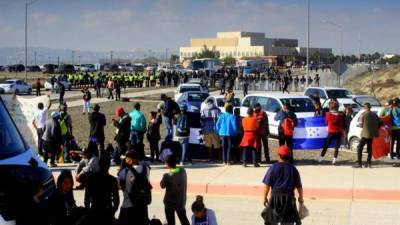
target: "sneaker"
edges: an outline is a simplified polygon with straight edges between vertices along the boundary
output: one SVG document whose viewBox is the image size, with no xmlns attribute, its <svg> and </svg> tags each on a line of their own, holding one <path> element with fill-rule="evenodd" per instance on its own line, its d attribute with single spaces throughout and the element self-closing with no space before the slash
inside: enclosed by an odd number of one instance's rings
<svg viewBox="0 0 400 225">
<path fill-rule="evenodd" d="M 357 163 L 351 167 L 355 168 L 362 168 L 362 165 L 358 163 Z"/>
<path fill-rule="evenodd" d="M 257 163 L 255 163 L 254 166 L 254 167 L 258 168 L 256 167 L 260 167 L 261 166 Z"/>
<path fill-rule="evenodd" d="M 317 160 L 319 164 L 322 162 L 323 158 L 322 156 L 319 156 Z"/>
<path fill-rule="evenodd" d="M 371 163 L 366 163 L 364 166 L 364 168 L 372 168 Z"/>
<path fill-rule="evenodd" d="M 184 163 L 182 162 L 179 164 L 182 168 L 184 165 Z"/>
<path fill-rule="evenodd" d="M 248 164 L 244 163 L 243 162 L 242 167 L 247 167 L 247 165 Z"/>
<path fill-rule="evenodd" d="M 332 163 L 332 165 L 336 165 L 336 158 L 333 158 Z"/>
</svg>

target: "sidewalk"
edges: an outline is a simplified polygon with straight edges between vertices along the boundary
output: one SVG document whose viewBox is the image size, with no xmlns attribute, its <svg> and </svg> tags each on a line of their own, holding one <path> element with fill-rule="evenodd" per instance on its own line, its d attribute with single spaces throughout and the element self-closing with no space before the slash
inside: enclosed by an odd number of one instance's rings
<svg viewBox="0 0 400 225">
<path fill-rule="evenodd" d="M 310 199 L 329 199 L 348 200 L 352 201 L 357 200 L 371 200 L 394 201 L 400 201 L 400 181 L 398 178 L 399 168 L 387 167 L 383 167 L 355 169 L 349 166 L 298 166 L 303 185 L 305 198 Z M 188 193 L 193 194 L 201 194 L 239 196 L 262 196 L 264 189 L 262 181 L 268 168 L 264 166 L 259 168 L 248 167 L 244 168 L 238 165 L 235 165 L 227 167 L 215 164 L 209 164 L 197 162 L 192 166 L 187 166 L 186 169 L 188 176 Z M 152 165 L 150 178 L 153 185 L 153 192 L 163 192 L 159 184 L 164 173 L 168 172 L 164 165 Z M 110 173 L 116 176 L 119 167 L 112 167 Z M 60 167 L 53 169 L 53 174 L 57 177 Z"/>
</svg>

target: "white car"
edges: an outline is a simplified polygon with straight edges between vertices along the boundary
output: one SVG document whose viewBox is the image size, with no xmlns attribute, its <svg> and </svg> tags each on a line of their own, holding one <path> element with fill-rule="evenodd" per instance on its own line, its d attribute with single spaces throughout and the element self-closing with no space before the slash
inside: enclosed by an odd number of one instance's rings
<svg viewBox="0 0 400 225">
<path fill-rule="evenodd" d="M 361 107 L 363 107 L 364 103 L 368 102 L 369 103 L 370 103 L 372 107 L 381 107 L 382 105 L 378 99 L 376 97 L 368 95 L 352 95 L 352 97 L 353 101 L 359 105 Z"/>
<path fill-rule="evenodd" d="M 225 107 L 224 109 L 225 101 L 225 96 L 221 95 L 217 95 L 219 96 L 210 96 L 205 100 L 202 102 L 201 107 L 201 111 L 205 108 L 207 103 L 209 99 L 212 99 L 214 103 L 221 111 L 221 112 L 225 112 Z M 234 97 L 234 99 L 233 104 L 234 108 L 240 108 L 240 98 L 238 97 Z"/>
<path fill-rule="evenodd" d="M 298 119 L 299 118 L 313 117 L 315 109 L 313 102 L 309 97 L 303 96 L 298 96 L 286 94 L 274 93 L 250 94 L 243 98 L 240 109 L 240 115 L 243 117 L 247 116 L 247 111 L 249 107 L 254 107 L 255 103 L 259 103 L 268 116 L 269 127 L 271 135 L 277 136 L 278 134 L 279 121 L 275 121 L 275 116 L 282 108 L 284 103 L 289 103 L 291 106 Z"/>
<path fill-rule="evenodd" d="M 339 110 L 344 112 L 344 108 L 348 106 L 351 106 L 354 112 L 358 112 L 361 108 L 358 104 L 353 101 L 351 91 L 345 88 L 329 87 L 309 87 L 305 90 L 304 95 L 307 96 L 311 96 L 315 94 L 316 92 L 319 95 L 321 104 L 325 109 L 326 106 L 327 108 L 329 103 L 329 99 L 335 99 L 338 101 L 339 105 Z"/>
<path fill-rule="evenodd" d="M 65 89 L 70 91 L 71 89 L 71 84 L 68 79 L 67 79 L 63 77 L 59 77 L 56 81 L 54 85 L 54 89 L 57 90 L 58 88 L 57 80 L 63 85 Z M 51 79 L 49 79 L 45 82 L 44 86 L 45 90 L 51 90 L 52 88 Z"/>
<path fill-rule="evenodd" d="M 364 111 L 362 108 L 356 115 L 355 115 L 350 124 L 349 131 L 347 139 L 351 150 L 356 152 L 357 150 L 357 148 L 361 139 L 360 135 L 362 129 L 359 121 L 360 117 Z M 384 108 L 382 107 L 371 107 L 371 111 L 377 114 Z"/>
<path fill-rule="evenodd" d="M 200 92 L 204 91 L 200 84 L 183 83 L 185 84 L 180 84 L 177 88 L 175 92 L 174 98 L 176 102 L 177 101 L 183 93 L 190 91 L 200 91 Z"/>
<path fill-rule="evenodd" d="M 92 64 L 82 64 L 80 67 L 80 71 L 83 72 L 96 72 L 96 69 L 94 65 Z"/>
<path fill-rule="evenodd" d="M 0 88 L 4 90 L 4 93 L 11 93 L 22 94 L 22 93 L 30 95 L 32 91 L 32 89 L 31 85 L 22 80 L 14 79 L 9 79 L 11 80 L 7 80 L 1 83 L 0 84 Z"/>
</svg>

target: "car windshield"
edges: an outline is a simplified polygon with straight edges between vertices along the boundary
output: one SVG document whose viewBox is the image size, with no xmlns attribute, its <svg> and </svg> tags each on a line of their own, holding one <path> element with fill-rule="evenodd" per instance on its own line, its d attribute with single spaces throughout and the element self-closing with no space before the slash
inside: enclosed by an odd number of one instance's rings
<svg viewBox="0 0 400 225">
<path fill-rule="evenodd" d="M 364 97 L 358 97 L 354 98 L 354 101 L 360 105 L 364 105 L 364 103 L 368 103 L 367 102 L 371 104 L 371 106 L 381 106 L 381 104 L 375 97 L 371 96 L 366 96 Z"/>
<path fill-rule="evenodd" d="M 200 86 L 182 86 L 180 89 L 180 93 L 184 93 L 190 91 L 201 91 L 201 90 Z"/>
<path fill-rule="evenodd" d="M 313 112 L 315 111 L 313 103 L 311 99 L 305 98 L 287 98 L 285 99 L 280 99 L 280 100 L 282 103 L 283 104 L 289 103 L 291 107 L 294 112 Z"/>
<path fill-rule="evenodd" d="M 191 102 L 202 102 L 208 97 L 208 93 L 191 93 L 189 94 L 188 95 L 188 101 Z"/>
<path fill-rule="evenodd" d="M 326 91 L 328 96 L 328 98 L 332 99 L 343 98 L 350 98 L 349 95 L 353 94 L 350 91 L 342 89 L 337 89 L 335 90 L 328 90 Z"/>
<path fill-rule="evenodd" d="M 217 106 L 220 107 L 224 107 L 225 103 L 225 102 L 224 98 L 217 98 Z M 240 99 L 238 98 L 234 98 L 233 102 L 233 106 L 236 107 L 240 107 Z"/>
<path fill-rule="evenodd" d="M 22 153 L 26 151 L 27 149 L 15 125 L 12 121 L 10 116 L 5 108 L 5 106 L 0 99 L 0 159 L 12 157 Z"/>
</svg>

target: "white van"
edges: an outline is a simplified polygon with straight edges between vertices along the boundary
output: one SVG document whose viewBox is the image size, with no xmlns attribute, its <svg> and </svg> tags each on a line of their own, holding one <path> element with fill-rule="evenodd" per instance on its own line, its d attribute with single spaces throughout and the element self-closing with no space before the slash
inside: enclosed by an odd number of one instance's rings
<svg viewBox="0 0 400 225">
<path fill-rule="evenodd" d="M 269 124 L 270 134 L 277 136 L 278 132 L 279 121 L 275 121 L 275 116 L 282 108 L 284 103 L 289 103 L 292 109 L 298 118 L 313 117 L 315 109 L 312 101 L 309 97 L 303 96 L 298 96 L 286 94 L 270 93 L 264 94 L 249 94 L 242 100 L 240 110 L 240 115 L 243 117 L 247 116 L 247 111 L 249 107 L 254 107 L 255 103 L 259 103 L 264 111 L 265 111 L 268 117 Z"/>
<path fill-rule="evenodd" d="M 354 112 L 358 112 L 361 108 L 357 103 L 353 101 L 351 91 L 345 88 L 331 87 L 307 87 L 304 93 L 304 96 L 311 96 L 315 93 L 319 93 L 318 94 L 320 98 L 320 102 L 323 108 L 328 108 L 330 99 L 335 99 L 338 101 L 339 105 L 339 109 L 340 111 L 344 111 L 345 107 L 350 106 L 351 106 Z"/>
</svg>

